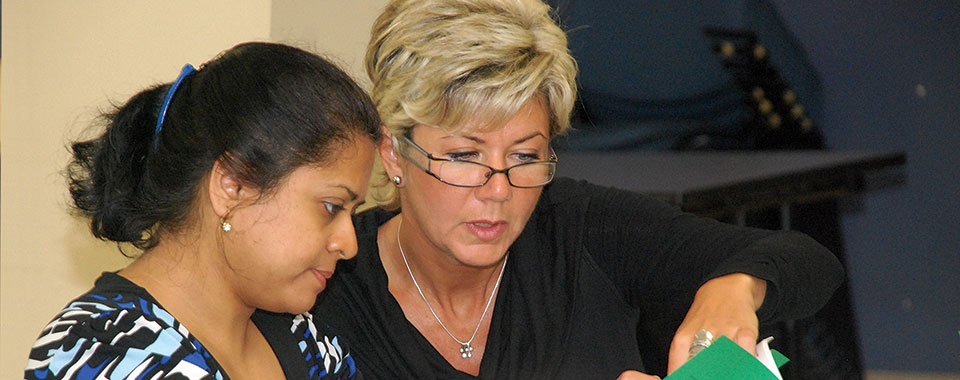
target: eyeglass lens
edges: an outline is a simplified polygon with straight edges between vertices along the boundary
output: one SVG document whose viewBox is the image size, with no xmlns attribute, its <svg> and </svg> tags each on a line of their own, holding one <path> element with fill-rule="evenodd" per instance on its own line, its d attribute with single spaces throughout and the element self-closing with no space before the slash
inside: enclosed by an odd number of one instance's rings
<svg viewBox="0 0 960 380">
<path fill-rule="evenodd" d="M 434 174 L 445 182 L 457 185 L 468 186 L 480 186 L 487 182 L 488 178 L 493 174 L 494 170 L 483 164 L 466 161 L 436 161 L 431 168 Z M 534 162 L 511 167 L 506 171 L 509 182 L 515 186 L 539 186 L 549 182 L 552 178 L 555 164 L 551 162 Z"/>
<path fill-rule="evenodd" d="M 476 162 L 435 158 L 420 147 L 406 136 L 401 136 L 401 140 L 405 143 L 407 149 L 402 149 L 401 153 L 426 172 L 432 174 L 443 182 L 457 186 L 475 187 L 484 185 L 495 172 L 504 172 L 511 185 L 518 187 L 535 187 L 545 185 L 553 179 L 556 164 L 555 157 L 551 154 L 552 161 L 541 161 L 519 164 L 503 170 L 496 170 L 484 164 Z M 426 162 L 418 163 L 419 160 L 413 160 L 408 153 L 412 150 L 417 151 L 419 156 L 424 158 Z"/>
</svg>

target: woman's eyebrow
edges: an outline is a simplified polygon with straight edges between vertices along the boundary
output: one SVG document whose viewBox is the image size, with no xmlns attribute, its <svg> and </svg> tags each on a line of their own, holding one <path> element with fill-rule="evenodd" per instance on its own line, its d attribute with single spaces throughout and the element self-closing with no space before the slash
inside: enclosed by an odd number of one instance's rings
<svg viewBox="0 0 960 380">
<path fill-rule="evenodd" d="M 339 188 L 340 188 L 346 191 L 350 199 L 350 201 L 354 201 L 358 199 L 358 194 L 347 186 L 348 185 L 340 184 L 330 184 L 330 187 Z"/>
<path fill-rule="evenodd" d="M 482 138 L 474 136 L 445 136 L 441 139 L 456 138 L 463 138 L 468 139 L 475 142 L 479 144 L 483 144 L 486 142 Z M 529 135 L 518 139 L 513 142 L 513 144 L 517 144 L 522 143 L 531 139 L 535 137 L 540 136 L 546 139 L 546 136 L 539 132 L 535 132 Z"/>
</svg>

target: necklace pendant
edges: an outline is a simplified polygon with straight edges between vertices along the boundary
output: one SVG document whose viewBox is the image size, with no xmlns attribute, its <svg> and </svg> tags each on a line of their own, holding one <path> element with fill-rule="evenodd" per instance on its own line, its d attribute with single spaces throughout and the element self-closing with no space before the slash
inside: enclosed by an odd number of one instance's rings
<svg viewBox="0 0 960 380">
<path fill-rule="evenodd" d="M 462 343 L 460 349 L 461 357 L 464 359 L 472 358 L 472 353 L 473 349 L 472 345 L 468 342 L 469 343 Z"/>
</svg>

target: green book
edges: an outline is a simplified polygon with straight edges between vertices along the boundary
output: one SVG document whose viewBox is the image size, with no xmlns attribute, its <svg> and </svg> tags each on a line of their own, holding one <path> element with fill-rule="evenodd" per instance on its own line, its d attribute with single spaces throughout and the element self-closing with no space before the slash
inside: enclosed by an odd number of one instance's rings
<svg viewBox="0 0 960 380">
<path fill-rule="evenodd" d="M 727 379 L 748 380 L 778 380 L 779 376 L 761 362 L 757 357 L 752 355 L 725 336 L 721 336 L 708 347 L 692 358 L 663 380 L 723 380 Z M 776 350 L 769 349 L 769 354 L 777 369 L 790 360 Z M 758 352 L 762 357 L 761 344 L 764 352 L 769 338 L 758 345 Z"/>
</svg>

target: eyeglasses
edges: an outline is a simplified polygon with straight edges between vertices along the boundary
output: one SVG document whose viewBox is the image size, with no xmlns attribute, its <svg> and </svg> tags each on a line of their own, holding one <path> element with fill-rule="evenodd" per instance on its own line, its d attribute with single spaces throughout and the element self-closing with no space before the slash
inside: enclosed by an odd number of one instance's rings
<svg viewBox="0 0 960 380">
<path fill-rule="evenodd" d="M 411 140 L 405 135 L 399 135 L 399 143 L 414 148 L 427 159 L 426 166 L 409 156 L 405 147 L 399 147 L 400 153 L 420 169 L 442 182 L 456 187 L 480 187 L 485 185 L 494 174 L 501 173 L 505 174 L 510 185 L 519 188 L 531 188 L 543 186 L 551 182 L 554 176 L 558 158 L 552 148 L 548 148 L 548 160 L 527 162 L 512 166 L 505 169 L 495 169 L 482 163 L 450 158 L 438 158 L 427 152 Z"/>
</svg>

